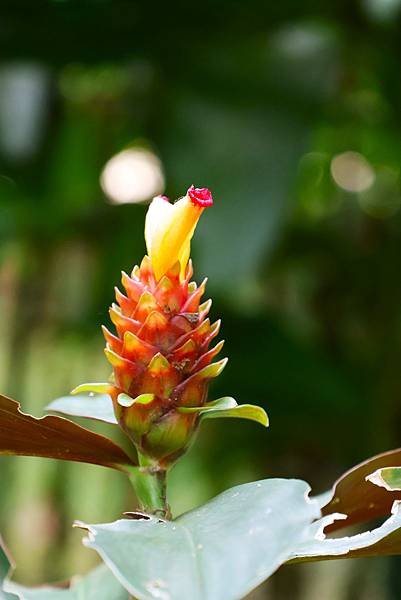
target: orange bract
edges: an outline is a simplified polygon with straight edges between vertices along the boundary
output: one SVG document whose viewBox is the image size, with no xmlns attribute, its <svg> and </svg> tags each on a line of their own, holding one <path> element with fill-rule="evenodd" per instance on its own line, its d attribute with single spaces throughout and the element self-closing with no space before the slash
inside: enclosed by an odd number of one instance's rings
<svg viewBox="0 0 401 600">
<path fill-rule="evenodd" d="M 109 311 L 116 330 L 116 335 L 104 328 L 106 343 L 106 355 L 114 370 L 112 397 L 116 416 L 121 426 L 135 442 L 139 450 L 156 459 L 161 464 L 169 464 L 183 452 L 188 444 L 196 427 L 198 418 L 196 414 L 181 414 L 175 410 L 179 407 L 199 407 L 204 405 L 207 399 L 208 382 L 222 371 L 226 361 L 211 362 L 222 347 L 222 341 L 210 350 L 211 341 L 218 334 L 220 322 L 212 324 L 207 317 L 211 302 L 200 303 L 205 289 L 205 282 L 199 287 L 193 282 L 189 282 L 192 275 L 192 266 L 190 260 L 181 276 L 182 266 L 178 260 L 160 279 L 156 278 L 150 259 L 146 255 L 140 267 L 135 267 L 130 277 L 123 272 L 122 281 L 125 293 L 116 290 L 116 302 Z M 128 407 L 126 401 L 119 403 L 119 394 L 126 394 L 133 400 Z M 151 394 L 145 403 L 139 399 L 145 394 Z"/>
</svg>

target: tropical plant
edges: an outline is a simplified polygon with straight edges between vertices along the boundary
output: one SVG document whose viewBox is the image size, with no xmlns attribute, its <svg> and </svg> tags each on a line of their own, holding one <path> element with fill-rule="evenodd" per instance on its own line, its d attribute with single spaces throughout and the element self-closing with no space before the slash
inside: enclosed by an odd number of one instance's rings
<svg viewBox="0 0 401 600">
<path fill-rule="evenodd" d="M 128 512 L 113 524 L 74 523 L 86 531 L 84 544 L 98 553 L 104 563 L 83 578 L 73 579 L 67 587 L 26 588 L 10 580 L 11 558 L 1 543 L 0 574 L 3 583 L 0 598 L 43 599 L 151 600 L 233 600 L 242 598 L 285 563 L 396 554 L 401 553 L 401 449 L 381 454 L 355 467 L 338 480 L 331 491 L 313 498 L 308 483 L 294 479 L 267 479 L 233 487 L 203 505 L 175 518 L 168 502 L 168 472 L 193 441 L 204 419 L 227 417 L 249 419 L 267 427 L 268 419 L 264 409 L 250 404 L 240 405 L 231 397 L 208 400 L 208 383 L 222 372 L 227 359 L 213 362 L 224 343 L 209 347 L 219 331 L 220 322 L 210 323 L 211 300 L 202 301 L 206 283 L 198 285 L 191 280 L 190 242 L 202 212 L 214 203 L 209 189 L 190 187 L 186 195 L 173 204 L 162 195 L 153 200 L 146 215 L 145 236 L 148 254 L 130 275 L 122 273 L 123 293 L 116 288 L 116 302 L 109 311 L 116 333 L 104 328 L 106 356 L 114 370 L 108 382 L 79 384 L 72 395 L 56 399 L 48 406 L 46 412 L 102 421 L 119 427 L 132 443 L 128 452 L 111 440 L 62 417 L 51 413 L 39 419 L 22 412 L 18 403 L 0 395 L 0 453 L 52 458 L 96 464 L 121 471 L 132 482 L 139 504 L 139 510 Z M 384 522 L 373 529 L 331 539 L 325 534 L 352 525 L 361 525 L 384 516 Z"/>
</svg>

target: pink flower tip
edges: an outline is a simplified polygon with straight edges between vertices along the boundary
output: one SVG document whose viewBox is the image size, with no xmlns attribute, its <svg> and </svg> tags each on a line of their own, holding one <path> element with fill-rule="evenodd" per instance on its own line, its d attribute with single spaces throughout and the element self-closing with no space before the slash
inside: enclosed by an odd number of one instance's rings
<svg viewBox="0 0 401 600">
<path fill-rule="evenodd" d="M 159 195 L 158 197 L 164 200 L 169 203 L 171 202 L 169 197 L 168 197 L 165 195 Z"/>
<path fill-rule="evenodd" d="M 187 193 L 192 202 L 197 206 L 204 208 L 208 207 L 213 205 L 213 199 L 212 194 L 208 188 L 195 188 L 193 184 L 188 190 Z"/>
</svg>

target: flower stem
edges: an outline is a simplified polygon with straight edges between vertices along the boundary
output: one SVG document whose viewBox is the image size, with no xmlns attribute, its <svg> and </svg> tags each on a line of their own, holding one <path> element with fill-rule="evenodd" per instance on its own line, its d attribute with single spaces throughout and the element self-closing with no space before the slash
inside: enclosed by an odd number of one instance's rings
<svg viewBox="0 0 401 600">
<path fill-rule="evenodd" d="M 171 519 L 170 509 L 167 502 L 167 492 L 166 487 L 167 471 L 163 469 L 156 463 L 147 457 L 138 452 L 139 466 L 131 471 L 129 478 L 134 488 L 142 510 L 147 513 L 158 516 L 165 519 Z"/>
</svg>

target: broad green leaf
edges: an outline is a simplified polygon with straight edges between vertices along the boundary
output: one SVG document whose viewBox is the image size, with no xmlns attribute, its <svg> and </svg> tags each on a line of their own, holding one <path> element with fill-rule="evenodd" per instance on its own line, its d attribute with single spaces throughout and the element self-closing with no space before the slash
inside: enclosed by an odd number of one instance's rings
<svg viewBox="0 0 401 600">
<path fill-rule="evenodd" d="M 74 579 L 68 589 L 46 586 L 35 588 L 29 588 L 17 584 L 13 582 L 7 582 L 6 586 L 8 590 L 17 595 L 12 597 L 21 600 L 128 600 L 129 596 L 127 592 L 121 585 L 105 565 L 101 565 L 86 576 Z"/>
<path fill-rule="evenodd" d="M 310 526 L 310 535 L 295 550 L 290 562 L 305 562 L 344 558 L 366 557 L 401 554 L 401 505 L 400 501 L 395 501 L 393 507 L 391 516 L 380 526 L 373 530 L 347 537 L 328 539 L 323 532 L 326 526 L 331 524 L 338 519 L 343 519 L 346 515 L 336 514 L 326 516 Z"/>
<path fill-rule="evenodd" d="M 109 439 L 86 429 L 64 418 L 53 415 L 37 418 L 22 412 L 18 403 L 0 394 L 0 454 L 10 455 L 9 454 L 50 458 L 82 462 L 110 467 L 127 473 L 135 463 L 122 449 Z"/>
<path fill-rule="evenodd" d="M 46 408 L 47 411 L 58 412 L 66 415 L 92 419 L 103 421 L 112 424 L 118 424 L 115 417 L 111 397 L 107 394 L 97 394 L 92 396 L 88 395 L 64 396 L 56 399 L 49 404 Z"/>
<path fill-rule="evenodd" d="M 323 516 L 336 512 L 347 515 L 347 519 L 343 521 L 336 521 L 328 527 L 328 531 L 333 531 L 349 525 L 366 522 L 376 518 L 390 515 L 394 500 L 401 500 L 401 491 L 388 491 L 368 481 L 367 477 L 377 470 L 388 467 L 398 467 L 401 463 L 401 449 L 400 448 L 374 456 L 352 468 L 338 479 L 331 492 L 326 498 L 327 502 L 322 508 Z"/>
<path fill-rule="evenodd" d="M 254 405 L 246 404 L 238 405 L 234 398 L 228 397 L 223 397 L 207 404 L 202 407 L 181 407 L 177 409 L 179 412 L 186 413 L 198 413 L 201 417 L 201 419 L 221 418 L 225 417 L 249 419 L 257 422 L 267 427 L 269 423 L 267 415 L 263 408 Z"/>
<path fill-rule="evenodd" d="M 13 594 L 6 592 L 2 587 L 6 585 L 7 579 L 12 568 L 12 562 L 6 550 L 3 542 L 0 536 L 0 600 L 16 600 L 17 596 Z"/>
<path fill-rule="evenodd" d="M 81 525 L 90 532 L 84 543 L 96 550 L 125 588 L 138 600 L 151 600 L 155 598 L 177 600 L 235 600 L 243 597 L 270 575 L 292 555 L 295 547 L 301 545 L 312 521 L 320 516 L 318 505 L 307 497 L 310 487 L 304 482 L 295 480 L 273 479 L 238 486 L 223 493 L 201 507 L 183 515 L 174 521 L 163 521 L 153 517 L 145 517 L 139 520 L 120 520 L 114 523 L 99 525 Z"/>
<path fill-rule="evenodd" d="M 379 469 L 374 472 L 366 477 L 366 480 L 376 485 L 384 488 L 388 491 L 401 491 L 401 467 L 388 467 Z"/>
</svg>

